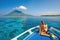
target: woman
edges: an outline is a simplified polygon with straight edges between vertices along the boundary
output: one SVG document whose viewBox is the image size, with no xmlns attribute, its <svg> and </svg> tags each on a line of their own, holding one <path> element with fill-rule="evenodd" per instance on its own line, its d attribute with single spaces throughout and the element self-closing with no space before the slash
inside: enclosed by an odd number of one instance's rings
<svg viewBox="0 0 60 40">
<path fill-rule="evenodd" d="M 41 20 L 41 24 L 39 28 L 40 31 L 39 32 L 40 35 L 49 36 L 51 35 L 48 33 L 47 34 L 48 29 L 47 24 L 46 24 L 42 21 Z"/>
</svg>

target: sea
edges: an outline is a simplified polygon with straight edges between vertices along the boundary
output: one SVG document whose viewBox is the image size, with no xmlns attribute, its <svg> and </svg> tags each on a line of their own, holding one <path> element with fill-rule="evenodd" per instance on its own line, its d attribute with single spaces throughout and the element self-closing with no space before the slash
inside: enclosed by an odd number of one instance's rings
<svg viewBox="0 0 60 40">
<path fill-rule="evenodd" d="M 48 25 L 48 29 L 51 27 L 53 27 L 57 29 L 58 30 L 60 30 L 60 16 L 51 16 L 53 17 L 47 16 L 42 16 L 44 17 L 40 16 L 36 16 L 36 17 L 31 16 L 27 16 L 27 17 L 14 18 L 10 18 L 6 17 L 8 18 L 4 17 L 5 18 L 0 17 L 0 40 L 10 40 L 18 35 L 31 28 L 36 26 L 40 25 L 41 21 L 45 21 L 43 22 L 46 23 Z M 55 30 L 51 30 L 56 36 L 60 37 L 60 32 L 59 32 Z M 18 38 L 18 40 L 23 40 L 27 35 L 28 37 L 29 33 L 25 33 L 27 34 L 21 36 L 21 37 Z M 33 31 L 34 32 L 36 29 Z"/>
</svg>

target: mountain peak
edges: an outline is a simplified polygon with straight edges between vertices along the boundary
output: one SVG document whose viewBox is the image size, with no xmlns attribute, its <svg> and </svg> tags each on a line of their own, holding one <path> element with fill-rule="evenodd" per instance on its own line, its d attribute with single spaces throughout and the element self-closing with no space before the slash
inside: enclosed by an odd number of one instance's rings
<svg viewBox="0 0 60 40">
<path fill-rule="evenodd" d="M 5 16 L 13 17 L 17 17 L 26 16 L 31 16 L 26 14 L 25 14 L 21 11 L 17 10 L 15 10 L 6 15 Z"/>
<path fill-rule="evenodd" d="M 18 10 L 15 10 L 11 12 L 4 16 L 17 16 L 24 15 L 24 13 L 23 12 Z"/>
<path fill-rule="evenodd" d="M 23 12 L 19 10 L 14 10 L 13 12 L 21 13 Z"/>
</svg>

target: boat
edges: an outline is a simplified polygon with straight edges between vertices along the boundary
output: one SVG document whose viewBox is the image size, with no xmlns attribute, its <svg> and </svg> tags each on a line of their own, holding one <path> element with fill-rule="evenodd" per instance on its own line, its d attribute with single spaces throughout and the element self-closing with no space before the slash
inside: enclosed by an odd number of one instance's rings
<svg viewBox="0 0 60 40">
<path fill-rule="evenodd" d="M 39 27 L 39 25 L 34 27 L 33 27 L 29 29 L 15 37 L 10 40 L 19 40 L 17 39 L 24 35 L 28 32 L 29 32 L 29 35 L 24 38 L 23 40 L 59 40 L 60 38 L 60 36 L 57 36 L 53 33 L 49 31 L 50 32 L 52 37 L 45 36 L 41 35 L 39 35 L 37 30 L 33 31 L 35 32 L 30 31 Z M 54 30 L 60 32 L 60 30 L 58 30 L 55 28 L 52 27 L 48 30 Z"/>
</svg>

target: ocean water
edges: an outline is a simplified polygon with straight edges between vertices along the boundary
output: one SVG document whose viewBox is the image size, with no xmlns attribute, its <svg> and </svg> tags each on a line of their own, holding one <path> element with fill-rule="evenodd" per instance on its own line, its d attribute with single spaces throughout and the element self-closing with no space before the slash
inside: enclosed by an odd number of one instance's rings
<svg viewBox="0 0 60 40">
<path fill-rule="evenodd" d="M 42 19 L 48 26 L 48 28 L 53 27 L 59 30 L 60 30 L 60 17 L 25 17 L 23 18 L 0 18 L 0 40 L 10 40 L 21 33 L 29 29 L 38 25 L 40 25 Z M 30 34 L 28 33 L 27 33 L 20 38 L 17 39 L 19 40 L 23 40 L 23 38 L 24 38 L 28 35 Z M 54 31 L 55 34 L 60 37 L 60 32 Z"/>
</svg>

